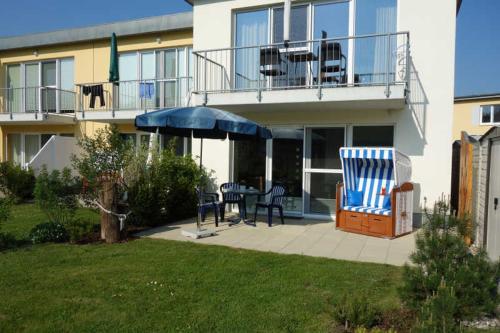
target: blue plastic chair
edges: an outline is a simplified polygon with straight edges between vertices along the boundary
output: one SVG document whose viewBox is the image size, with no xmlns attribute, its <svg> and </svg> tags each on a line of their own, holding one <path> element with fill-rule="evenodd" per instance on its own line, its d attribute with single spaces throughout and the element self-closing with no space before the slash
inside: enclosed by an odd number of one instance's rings
<svg viewBox="0 0 500 333">
<path fill-rule="evenodd" d="M 202 222 L 205 221 L 206 216 L 207 212 L 211 210 L 214 212 L 215 222 L 216 227 L 218 227 L 219 219 L 218 220 L 219 212 L 220 208 L 222 204 L 219 200 L 219 195 L 216 193 L 205 192 L 201 193 L 199 189 L 196 189 L 197 194 L 199 199 L 198 207 Z"/>
<path fill-rule="evenodd" d="M 283 202 L 286 195 L 287 191 L 285 186 L 281 184 L 277 184 L 272 186 L 272 188 L 267 192 L 257 197 L 257 202 L 255 206 L 254 221 L 256 221 L 258 209 L 260 207 L 267 208 L 268 225 L 272 227 L 272 219 L 273 211 L 275 208 L 279 210 L 279 212 L 282 224 L 284 224 L 283 206 Z M 260 201 L 261 197 L 268 195 L 269 193 L 270 195 L 269 201 Z"/>
<path fill-rule="evenodd" d="M 225 206 L 228 204 L 237 204 L 239 212 L 241 218 L 245 218 L 246 212 L 245 202 L 241 194 L 230 192 L 233 190 L 240 190 L 240 184 L 232 182 L 221 184 L 220 189 L 221 194 L 222 192 L 222 201 L 220 209 L 221 221 L 224 221 L 225 213 Z"/>
</svg>

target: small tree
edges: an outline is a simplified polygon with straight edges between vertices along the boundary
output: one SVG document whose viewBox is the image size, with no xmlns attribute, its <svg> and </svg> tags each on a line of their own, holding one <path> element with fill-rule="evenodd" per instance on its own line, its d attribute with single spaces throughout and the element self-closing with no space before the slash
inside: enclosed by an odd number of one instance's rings
<svg viewBox="0 0 500 333">
<path fill-rule="evenodd" d="M 479 316 L 493 313 L 498 304 L 497 284 L 499 277 L 499 264 L 490 262 L 485 252 L 481 250 L 478 254 L 472 254 L 464 239 L 469 231 L 466 220 L 455 216 L 449 212 L 449 206 L 445 201 L 441 201 L 436 204 L 432 213 L 426 213 L 427 220 L 416 239 L 416 251 L 411 257 L 412 265 L 405 266 L 403 276 L 404 284 L 400 291 L 402 300 L 414 310 L 428 312 L 435 308 L 443 298 L 456 299 L 456 306 L 453 307 L 452 316 L 456 322 L 466 319 L 472 319 Z M 450 317 L 449 313 L 444 317 Z"/>
<path fill-rule="evenodd" d="M 101 209 L 101 238 L 106 240 L 109 243 L 120 241 L 120 228 L 118 220 L 111 212 L 115 213 L 117 210 L 117 205 L 124 188 L 122 173 L 126 166 L 134 158 L 134 152 L 133 145 L 129 142 L 121 137 L 117 125 L 111 125 L 97 131 L 94 137 L 84 136 L 78 143 L 82 153 L 79 156 L 73 155 L 72 160 L 75 168 L 84 179 L 86 185 L 85 197 L 90 202 L 97 202 Z"/>
</svg>

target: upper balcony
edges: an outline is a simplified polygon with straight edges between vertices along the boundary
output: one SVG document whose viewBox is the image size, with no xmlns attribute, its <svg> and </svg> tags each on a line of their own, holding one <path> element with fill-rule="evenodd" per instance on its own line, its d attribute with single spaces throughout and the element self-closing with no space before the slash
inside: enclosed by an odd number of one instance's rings
<svg viewBox="0 0 500 333">
<path fill-rule="evenodd" d="M 305 103 L 318 102 L 329 102 L 341 108 L 380 109 L 400 109 L 404 107 L 409 76 L 409 32 L 366 35 L 341 38 L 327 38 L 295 42 L 239 47 L 194 51 L 195 72 L 194 87 L 194 103 L 215 106 L 231 106 L 245 108 L 251 105 L 254 109 L 261 105 Z"/>
<path fill-rule="evenodd" d="M 19 123 L 25 124 L 42 122 L 55 124 L 66 123 L 73 123 L 74 119 L 74 113 L 76 109 L 76 94 L 72 91 L 50 87 L 39 87 L 5 88 L 0 88 L 0 123 L 8 123 L 12 124 Z"/>
<path fill-rule="evenodd" d="M 76 85 L 77 107 L 76 118 L 82 120 L 107 121 L 116 121 L 133 119 L 139 114 L 164 108 L 189 105 L 193 81 L 192 77 L 186 76 L 184 77 L 176 77 L 168 79 L 155 79 L 133 80 L 120 81 L 116 83 L 103 82 L 79 84 Z"/>
</svg>

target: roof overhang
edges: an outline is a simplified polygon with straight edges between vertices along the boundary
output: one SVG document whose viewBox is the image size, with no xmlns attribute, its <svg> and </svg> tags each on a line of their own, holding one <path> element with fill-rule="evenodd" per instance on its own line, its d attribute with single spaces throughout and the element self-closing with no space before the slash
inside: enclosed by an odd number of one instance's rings
<svg viewBox="0 0 500 333">
<path fill-rule="evenodd" d="M 455 104 L 457 102 L 476 101 L 498 99 L 500 100 L 500 93 L 492 93 L 490 94 L 482 94 L 463 96 L 455 97 L 454 100 Z"/>
<path fill-rule="evenodd" d="M 0 38 L 0 51 L 6 50 L 17 49 L 80 42 L 91 40 L 96 40 L 109 38 L 113 32 L 119 37 L 145 34 L 150 33 L 180 30 L 187 29 L 192 29 L 193 23 L 192 12 L 185 12 L 183 13 L 173 14 L 112 23 L 86 27 L 25 35 L 21 36 Z"/>
<path fill-rule="evenodd" d="M 457 12 L 456 10 L 457 16 L 459 12 L 462 4 L 462 0 L 457 0 Z"/>
</svg>

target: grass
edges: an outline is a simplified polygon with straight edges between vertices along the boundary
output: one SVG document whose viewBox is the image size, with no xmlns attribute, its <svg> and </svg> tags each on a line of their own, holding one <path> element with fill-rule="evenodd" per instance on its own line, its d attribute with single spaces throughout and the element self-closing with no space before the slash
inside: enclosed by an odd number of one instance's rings
<svg viewBox="0 0 500 333">
<path fill-rule="evenodd" d="M 396 288 L 400 282 L 401 271 L 398 267 L 315 258 L 295 255 L 283 255 L 169 241 L 143 239 L 114 245 L 97 244 L 83 245 L 55 244 L 31 246 L 0 253 L 0 332 L 34 331 L 39 332 L 70 331 L 77 332 L 139 331 L 224 332 L 287 332 L 294 331 L 323 332 L 334 331 L 332 303 L 344 294 L 363 293 L 373 302 L 386 309 L 397 307 L 399 303 Z M 23 238 L 33 225 L 43 220 L 43 216 L 32 206 L 22 206 L 15 209 L 12 223 L 7 230 Z"/>
<path fill-rule="evenodd" d="M 28 240 L 31 229 L 38 224 L 47 222 L 47 219 L 43 212 L 33 204 L 22 204 L 13 206 L 11 219 L 3 224 L 0 229 L 4 232 L 13 234 L 18 240 L 24 241 Z M 78 209 L 76 216 L 79 218 L 99 223 L 99 214 L 91 209 Z"/>
</svg>

